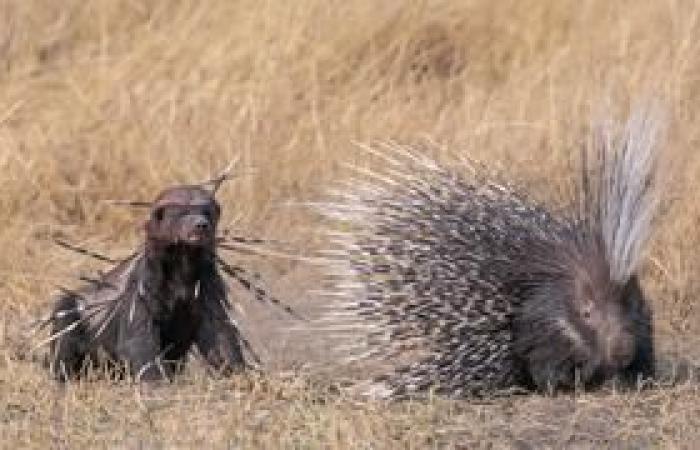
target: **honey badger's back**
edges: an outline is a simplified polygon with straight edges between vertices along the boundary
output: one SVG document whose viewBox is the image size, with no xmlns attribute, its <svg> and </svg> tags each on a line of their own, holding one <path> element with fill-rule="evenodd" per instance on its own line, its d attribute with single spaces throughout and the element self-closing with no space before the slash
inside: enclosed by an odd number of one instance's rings
<svg viewBox="0 0 700 450">
<path fill-rule="evenodd" d="M 429 388 L 455 395 L 496 390 L 518 385 L 544 389 L 573 386 L 577 382 L 590 387 L 617 375 L 627 380 L 653 373 L 651 315 L 635 275 L 642 250 L 650 232 L 657 200 L 655 140 L 659 124 L 653 113 L 641 110 L 633 114 L 622 129 L 609 122 L 596 129 L 593 142 L 586 149 L 576 210 L 568 215 L 554 215 L 511 188 L 477 176 L 474 180 L 454 175 L 425 158 L 400 149 L 369 150 L 387 163 L 382 174 L 366 174 L 369 182 L 344 193 L 322 212 L 339 221 L 347 231 L 332 234 L 341 251 L 332 251 L 332 303 L 320 322 L 337 336 L 350 339 L 345 351 L 365 352 L 360 357 L 375 355 L 407 363 L 384 376 L 385 394 L 392 395 Z"/>
</svg>

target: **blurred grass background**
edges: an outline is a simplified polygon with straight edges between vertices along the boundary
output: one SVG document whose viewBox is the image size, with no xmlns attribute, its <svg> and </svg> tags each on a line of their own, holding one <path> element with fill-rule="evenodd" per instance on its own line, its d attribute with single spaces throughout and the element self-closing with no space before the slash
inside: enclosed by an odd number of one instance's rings
<svg viewBox="0 0 700 450">
<path fill-rule="evenodd" d="M 357 404 L 343 397 L 318 400 L 314 388 L 298 388 L 299 380 L 255 381 L 238 400 L 216 400 L 235 387 L 196 377 L 170 388 L 173 400 L 154 413 L 144 412 L 124 390 L 107 384 L 77 385 L 58 395 L 41 368 L 16 356 L 21 325 L 46 308 L 57 284 L 69 284 L 76 273 L 96 265 L 52 245 L 57 235 L 121 257 L 139 240 L 142 211 L 106 205 L 108 199 L 150 200 L 164 185 L 205 180 L 238 156 L 243 171 L 254 171 L 223 187 L 220 197 L 227 225 L 245 234 L 283 240 L 303 254 L 321 245 L 316 217 L 295 204 L 318 199 L 334 181 L 350 175 L 342 164 L 376 165 L 352 143 L 391 139 L 406 144 L 429 142 L 434 157 L 448 161 L 461 153 L 485 161 L 542 198 L 553 199 L 567 186 L 571 156 L 592 116 L 610 109 L 621 113 L 636 97 L 658 97 L 668 105 L 670 124 L 666 142 L 672 168 L 664 214 L 645 271 L 644 284 L 654 298 L 659 345 L 668 352 L 700 356 L 697 297 L 700 291 L 698 180 L 700 164 L 696 149 L 700 135 L 700 3 L 688 0 L 641 1 L 569 0 L 532 1 L 436 0 L 393 2 L 318 0 L 279 1 L 221 0 L 0 0 L 0 287 L 0 436 L 32 447 L 87 445 L 138 431 L 125 447 L 191 445 L 206 433 L 217 446 L 327 448 L 421 447 L 466 442 L 469 449 L 490 437 L 500 446 L 534 445 L 563 446 L 577 442 L 640 443 L 667 448 L 690 448 L 696 435 L 698 394 L 691 386 L 647 395 L 516 399 L 487 406 L 436 401 L 413 405 Z M 312 271 L 294 262 L 255 260 L 277 292 L 285 292 L 298 307 L 314 300 L 304 293 L 315 283 Z M 275 334 L 282 326 L 253 324 L 262 342 L 268 341 L 272 355 L 286 350 Z M 434 438 L 440 429 L 459 429 L 441 441 Z M 260 411 L 269 411 L 257 429 L 252 422 Z M 290 401 L 278 402 L 279 391 L 292 392 Z M 305 353 L 291 353 L 284 358 L 303 361 Z M 188 424 L 202 430 L 188 434 Z"/>
</svg>

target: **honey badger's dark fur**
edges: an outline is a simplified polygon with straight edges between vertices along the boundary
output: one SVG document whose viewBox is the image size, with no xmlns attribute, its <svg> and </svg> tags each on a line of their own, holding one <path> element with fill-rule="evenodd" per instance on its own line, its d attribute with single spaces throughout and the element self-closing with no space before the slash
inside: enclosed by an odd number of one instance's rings
<svg viewBox="0 0 700 450">
<path fill-rule="evenodd" d="M 53 316 L 53 331 L 55 338 L 51 344 L 51 366 L 57 378 L 64 379 L 79 376 L 86 365 L 106 359 L 128 369 L 133 377 L 142 380 L 155 380 L 171 375 L 178 362 L 182 362 L 192 347 L 196 347 L 210 367 L 225 373 L 246 367 L 239 330 L 229 317 L 226 287 L 216 267 L 216 230 L 221 210 L 211 191 L 199 186 L 183 186 L 168 189 L 161 193 L 153 204 L 145 228 L 145 242 L 140 250 L 105 274 L 101 279 L 79 291 L 66 293 L 57 300 Z"/>
<path fill-rule="evenodd" d="M 425 157 L 394 146 L 368 152 L 385 162 L 379 174 L 361 171 L 364 181 L 336 194 L 337 199 L 325 204 L 322 212 L 338 224 L 331 234 L 339 249 L 328 252 L 332 272 L 328 312 L 320 319 L 321 327 L 348 344 L 339 347 L 353 359 L 379 358 L 390 364 L 390 371 L 370 386 L 377 394 L 390 396 L 429 389 L 452 395 L 494 392 L 515 387 L 549 390 L 579 386 L 593 387 L 613 378 L 632 382 L 654 374 L 651 312 L 638 282 L 637 269 L 651 230 L 658 197 L 655 139 L 659 126 L 653 114 L 637 111 L 622 128 L 608 121 L 598 128 L 586 149 L 575 204 L 570 213 L 556 214 L 514 189 L 476 173 L 473 179 L 446 170 Z"/>
</svg>

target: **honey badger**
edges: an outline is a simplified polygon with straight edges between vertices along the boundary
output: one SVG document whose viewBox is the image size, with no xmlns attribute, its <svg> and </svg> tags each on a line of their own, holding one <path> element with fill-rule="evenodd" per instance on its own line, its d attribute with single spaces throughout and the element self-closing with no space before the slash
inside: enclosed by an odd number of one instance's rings
<svg viewBox="0 0 700 450">
<path fill-rule="evenodd" d="M 231 317 L 226 285 L 217 266 L 217 230 L 221 209 L 211 190 L 199 185 L 170 187 L 159 194 L 152 204 L 144 227 L 145 239 L 136 252 L 82 289 L 64 292 L 57 300 L 51 317 L 52 331 L 50 365 L 55 376 L 61 380 L 79 377 L 86 365 L 106 360 L 119 367 L 138 380 L 156 380 L 170 377 L 192 348 L 197 349 L 209 367 L 225 374 L 250 367 L 246 354 L 246 342 L 236 324 Z"/>
</svg>

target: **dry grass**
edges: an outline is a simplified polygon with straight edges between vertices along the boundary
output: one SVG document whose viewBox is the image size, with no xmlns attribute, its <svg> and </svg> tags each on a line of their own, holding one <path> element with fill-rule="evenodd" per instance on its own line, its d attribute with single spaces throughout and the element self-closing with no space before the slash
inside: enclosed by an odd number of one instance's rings
<svg viewBox="0 0 700 450">
<path fill-rule="evenodd" d="M 268 377 L 210 381 L 195 367 L 181 380 L 141 398 L 128 385 L 97 382 L 58 388 L 38 364 L 21 359 L 21 325 L 47 307 L 53 289 L 94 264 L 51 245 L 51 237 L 62 236 L 120 256 L 139 238 L 139 211 L 104 205 L 103 199 L 147 199 L 168 183 L 203 180 L 236 155 L 257 172 L 227 186 L 221 196 L 227 220 L 244 233 L 284 240 L 303 253 L 319 245 L 316 219 L 303 208 L 287 205 L 316 198 L 332 181 L 347 175 L 341 163 L 373 164 L 351 142 L 390 138 L 407 143 L 434 141 L 435 157 L 448 160 L 462 151 L 489 162 L 544 197 L 554 198 L 565 183 L 570 152 L 603 97 L 624 108 L 630 98 L 652 93 L 668 102 L 672 124 L 668 134 L 673 173 L 668 186 L 669 204 L 646 269 L 645 284 L 654 299 L 659 346 L 668 354 L 700 355 L 700 310 L 695 303 L 700 293 L 699 208 L 693 195 L 699 187 L 700 161 L 695 148 L 700 140 L 700 6 L 692 0 L 606 1 L 427 0 L 412 2 L 331 1 L 121 0 L 0 0 L 0 322 L 0 442 L 9 447 L 75 447 L 412 448 L 455 446 L 474 448 L 606 447 L 693 448 L 700 437 L 700 391 L 694 384 L 636 394 L 603 393 L 547 398 L 536 396 L 478 402 L 431 401 L 393 404 L 354 401 L 323 383 L 272 373 Z M 262 311 L 248 320 L 273 367 L 286 368 L 313 353 L 289 341 L 286 322 Z M 293 262 L 256 260 L 275 290 L 302 308 L 310 308 L 314 272 Z"/>
</svg>

